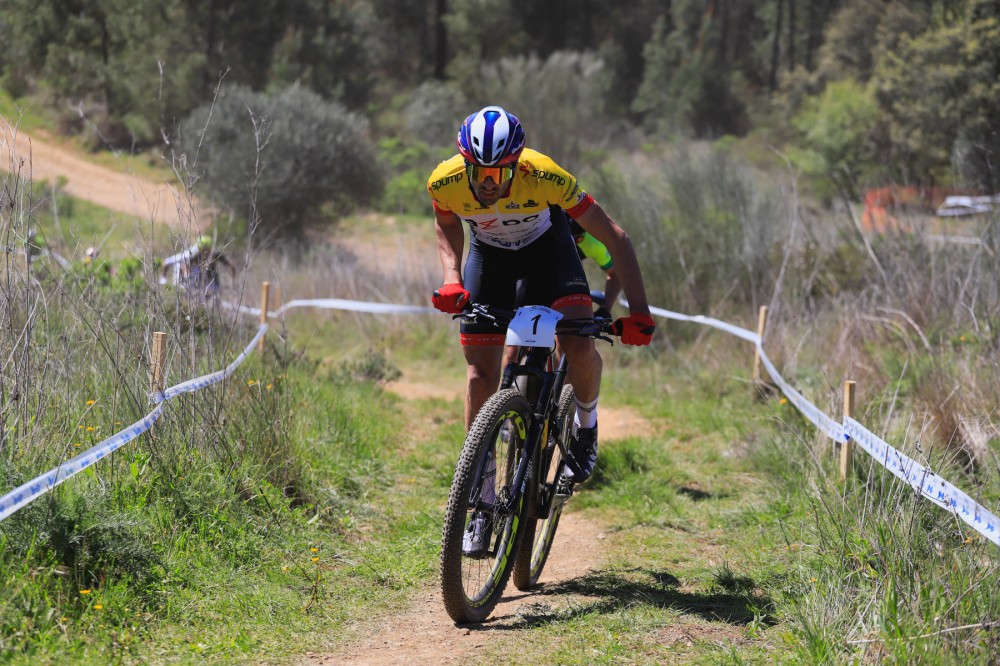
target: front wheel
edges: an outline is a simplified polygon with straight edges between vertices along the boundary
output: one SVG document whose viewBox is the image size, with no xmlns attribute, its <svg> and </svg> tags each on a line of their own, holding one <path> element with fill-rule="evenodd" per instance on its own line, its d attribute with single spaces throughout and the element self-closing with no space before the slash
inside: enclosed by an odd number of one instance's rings
<svg viewBox="0 0 1000 666">
<path fill-rule="evenodd" d="M 443 530 L 440 570 L 443 600 L 448 614 L 456 623 L 481 622 L 487 618 L 499 600 L 511 574 L 524 519 L 524 497 L 521 489 L 513 487 L 515 472 L 523 454 L 532 412 L 526 400 L 516 389 L 504 389 L 492 396 L 480 410 L 467 436 L 451 486 Z M 480 537 L 474 540 L 467 537 L 467 533 Z M 479 543 L 481 548 L 469 548 Z"/>
<path fill-rule="evenodd" d="M 551 446 L 542 452 L 542 462 L 540 470 L 539 488 L 528 491 L 538 493 L 540 504 L 548 503 L 548 514 L 542 519 L 527 517 L 524 526 L 525 534 L 519 546 L 513 576 L 514 586 L 520 590 L 527 590 L 537 585 L 551 548 L 565 502 L 568 497 L 568 488 L 560 488 L 560 482 L 565 466 L 560 446 L 555 442 L 550 442 Z M 558 435 L 563 446 L 568 448 L 575 415 L 575 394 L 572 386 L 567 384 L 563 388 L 558 404 L 555 417 L 558 427 Z"/>
</svg>

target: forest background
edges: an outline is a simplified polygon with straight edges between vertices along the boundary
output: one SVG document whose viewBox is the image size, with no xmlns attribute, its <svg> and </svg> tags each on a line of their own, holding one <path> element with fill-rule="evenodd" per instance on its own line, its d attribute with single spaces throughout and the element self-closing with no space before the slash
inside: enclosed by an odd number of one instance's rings
<svg viewBox="0 0 1000 666">
<path fill-rule="evenodd" d="M 2 0 L 0 8 L 0 83 L 12 96 L 33 98 L 56 114 L 61 131 L 83 136 L 91 148 L 147 152 L 185 162 L 200 181 L 199 194 L 243 211 L 252 179 L 264 227 L 282 227 L 294 237 L 304 224 L 326 224 L 359 205 L 391 212 L 425 212 L 422 189 L 428 169 L 452 152 L 455 128 L 468 113 L 488 103 L 504 104 L 521 116 L 532 144 L 575 172 L 615 151 L 649 150 L 661 138 L 751 137 L 759 159 L 778 159 L 762 145 L 781 148 L 827 203 L 841 195 L 857 201 L 867 187 L 895 185 L 937 186 L 972 192 L 996 190 L 1000 118 L 1000 8 L 986 0 L 931 1 L 797 0 L 638 0 L 625 7 L 596 1 L 472 0 L 468 2 L 405 0 L 252 0 L 243 2 Z M 264 145 L 262 178 L 250 179 L 258 145 Z M 214 104 L 220 106 L 211 124 L 205 123 Z"/>
<path fill-rule="evenodd" d="M 759 305 L 771 306 L 764 345 L 787 380 L 829 415 L 840 415 L 843 378 L 857 380 L 858 419 L 994 511 L 1000 496 L 997 370 L 1000 366 L 1000 215 L 941 220 L 932 213 L 943 192 L 989 194 L 1000 192 L 1000 8 L 993 2 L 750 1 L 393 1 L 0 0 L 0 112 L 26 131 L 72 136 L 94 153 L 175 183 L 216 210 L 210 218 L 185 204 L 191 227 L 123 222 L 15 169 L 5 175 L 0 221 L 7 248 L 28 248 L 35 227 L 72 260 L 68 269 L 9 252 L 0 279 L 0 480 L 13 489 L 144 414 L 151 331 L 169 331 L 171 382 L 219 369 L 254 331 L 254 322 L 218 317 L 189 293 L 160 286 L 154 258 L 187 246 L 204 222 L 243 272 L 225 298 L 270 278 L 288 298 L 332 297 L 423 304 L 440 278 L 425 182 L 434 164 L 452 155 L 458 123 L 483 104 L 503 103 L 524 121 L 529 143 L 575 174 L 632 236 L 653 305 L 754 326 Z M 434 584 L 441 510 L 463 433 L 458 396 L 396 398 L 383 387 L 403 369 L 440 386 L 465 376 L 451 320 L 374 318 L 301 312 L 229 383 L 180 404 L 141 446 L 128 447 L 5 520 L 0 528 L 0 660 L 13 662 L 294 660 L 305 649 L 340 650 L 371 629 L 371 619 L 401 613 Z M 607 563 L 535 595 L 528 611 L 509 614 L 474 656 L 568 663 L 634 661 L 993 663 L 997 650 L 1000 574 L 993 545 L 865 459 L 843 485 L 826 442 L 778 396 L 748 388 L 748 349 L 690 326 L 664 324 L 649 348 L 608 350 L 601 410 L 628 405 L 659 426 L 602 442 L 601 475 L 574 498 L 574 511 L 604 527 L 584 529 L 588 553 L 607 543 Z M 858 212 L 866 190 L 917 191 L 909 206 L 888 207 L 899 224 L 875 234 Z M 427 634 L 429 650 L 464 656 L 458 629 Z M 78 257 L 110 236 L 101 253 L 115 262 L 114 275 Z"/>
</svg>

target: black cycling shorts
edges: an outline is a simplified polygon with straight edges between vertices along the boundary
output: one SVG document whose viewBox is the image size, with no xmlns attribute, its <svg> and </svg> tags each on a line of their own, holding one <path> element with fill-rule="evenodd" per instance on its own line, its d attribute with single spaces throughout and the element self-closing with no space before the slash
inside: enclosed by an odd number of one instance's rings
<svg viewBox="0 0 1000 666">
<path fill-rule="evenodd" d="M 525 247 L 515 250 L 503 249 L 477 242 L 474 236 L 470 241 L 469 255 L 464 267 L 464 287 L 470 292 L 472 301 L 510 310 L 522 305 L 542 305 L 556 309 L 574 304 L 591 304 L 587 279 L 564 215 L 553 215 L 551 228 L 536 240 Z M 473 323 L 463 320 L 461 324 L 461 341 L 463 345 L 500 345 L 504 343 L 505 333 L 487 320 Z"/>
</svg>

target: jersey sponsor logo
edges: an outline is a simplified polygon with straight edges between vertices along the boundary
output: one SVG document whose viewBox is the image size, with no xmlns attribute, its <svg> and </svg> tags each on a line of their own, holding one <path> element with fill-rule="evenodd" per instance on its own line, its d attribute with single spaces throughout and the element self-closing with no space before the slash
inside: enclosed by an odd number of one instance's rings
<svg viewBox="0 0 1000 666">
<path fill-rule="evenodd" d="M 514 209 L 519 209 L 521 205 L 516 202 L 509 202 L 505 207 L 505 209 L 513 210 Z"/>
<path fill-rule="evenodd" d="M 535 214 L 520 218 L 513 218 L 502 220 L 499 218 L 494 218 L 487 220 L 482 220 L 478 221 L 473 219 L 465 219 L 464 221 L 472 227 L 481 230 L 490 231 L 498 226 L 507 227 L 514 226 L 522 224 L 535 222 L 540 216 L 540 214 Z"/>
<path fill-rule="evenodd" d="M 537 207 L 539 204 L 532 199 L 529 198 L 525 203 L 524 206 L 529 208 L 533 207 Z"/>
<path fill-rule="evenodd" d="M 566 179 L 558 174 L 553 172 L 549 172 L 536 169 L 530 174 L 540 180 L 550 181 L 555 183 L 560 186 L 566 185 Z"/>
<path fill-rule="evenodd" d="M 432 190 L 437 190 L 446 185 L 459 182 L 463 179 L 464 175 L 463 173 L 459 172 L 433 182 L 431 185 Z"/>
<path fill-rule="evenodd" d="M 466 202 L 467 203 L 463 203 L 463 207 L 466 212 L 471 211 L 472 207 L 472 205 L 471 204 Z"/>
</svg>

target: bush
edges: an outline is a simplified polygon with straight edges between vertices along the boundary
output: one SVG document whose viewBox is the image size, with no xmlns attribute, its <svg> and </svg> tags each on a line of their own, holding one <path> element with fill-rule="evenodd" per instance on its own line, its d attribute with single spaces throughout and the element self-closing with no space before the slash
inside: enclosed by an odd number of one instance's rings
<svg viewBox="0 0 1000 666">
<path fill-rule="evenodd" d="M 297 236 L 310 221 L 315 219 L 324 204 L 332 204 L 344 210 L 369 203 L 381 192 L 382 182 L 373 147 L 366 136 L 367 123 L 361 118 L 301 87 L 295 86 L 272 95 L 257 93 L 241 87 L 223 89 L 214 103 L 198 108 L 182 123 L 175 162 L 190 172 L 193 184 L 203 179 L 207 194 L 218 203 L 237 211 L 250 209 L 251 230 L 258 228 L 269 235 Z"/>
</svg>

